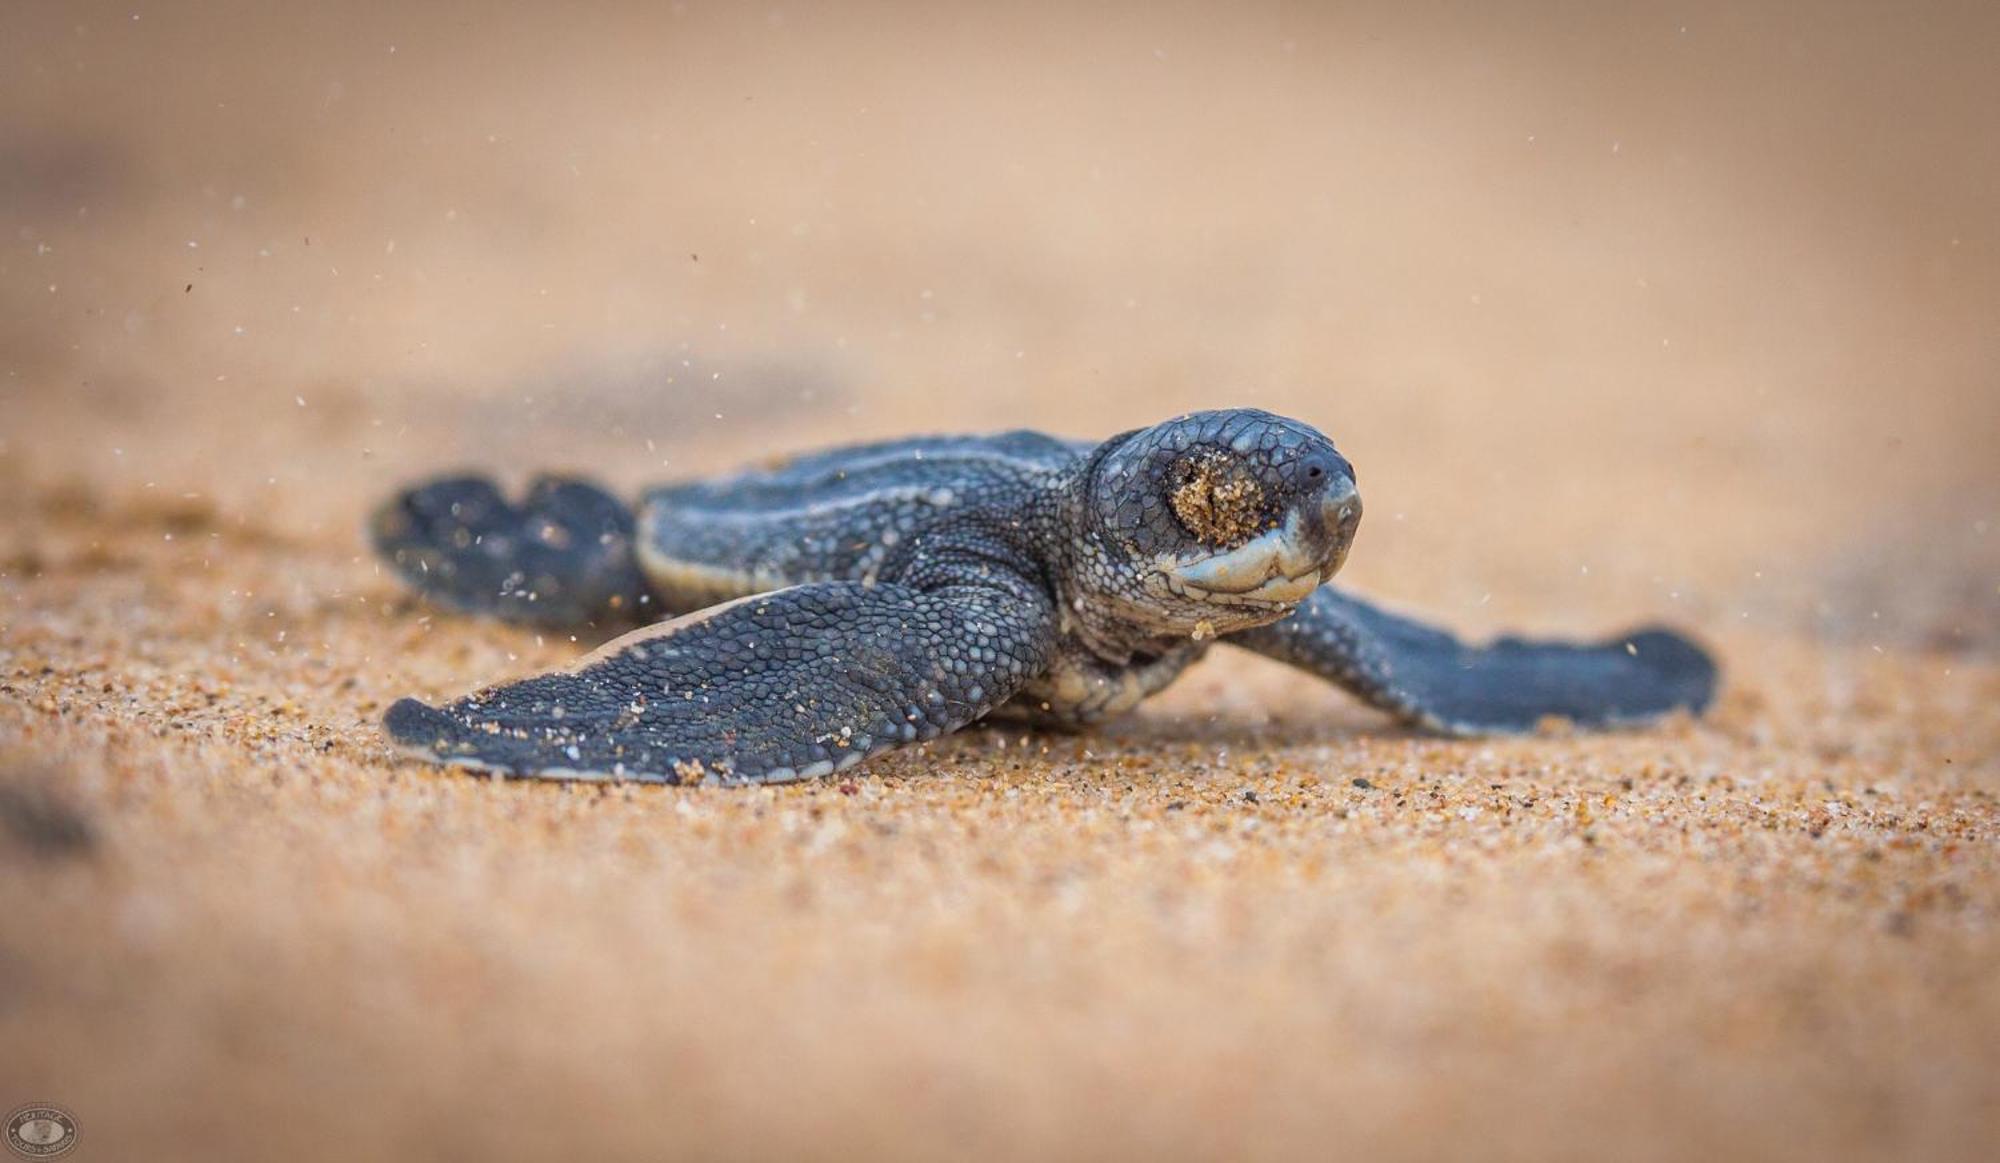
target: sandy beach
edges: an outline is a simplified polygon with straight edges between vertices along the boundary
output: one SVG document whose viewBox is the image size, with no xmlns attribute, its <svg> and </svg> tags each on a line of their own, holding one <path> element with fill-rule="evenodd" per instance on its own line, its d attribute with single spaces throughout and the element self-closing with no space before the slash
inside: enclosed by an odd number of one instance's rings
<svg viewBox="0 0 2000 1163">
<path fill-rule="evenodd" d="M 1553 5 L 961 10 L 949 7 L 347 5 L 281 15 L 255 7 L 27 6 L 0 25 L 0 1108 L 51 1101 L 76 1115 L 80 1159 L 973 1158 L 1968 1159 L 1988 1157 L 2000 1132 L 2000 256 L 1994 14 L 1975 4 L 1701 6 L 1637 15 Z M 362 520 L 398 484 L 448 470 L 585 472 L 624 492 L 801 448 L 892 434 L 1032 427 L 1099 438 L 1192 408 L 1257 405 L 1319 425 L 1355 463 L 1368 512 L 1341 584 L 1465 631 L 1587 635 L 1661 619 L 1701 637 L 1726 667 L 1713 713 L 1638 732 L 1450 742 L 1405 732 L 1322 683 L 1224 649 L 1135 714 L 1084 736 L 980 728 L 814 784 L 742 790 L 498 782 L 394 758 L 378 729 L 383 709 L 561 665 L 594 643 L 429 610 L 369 556 Z"/>
</svg>

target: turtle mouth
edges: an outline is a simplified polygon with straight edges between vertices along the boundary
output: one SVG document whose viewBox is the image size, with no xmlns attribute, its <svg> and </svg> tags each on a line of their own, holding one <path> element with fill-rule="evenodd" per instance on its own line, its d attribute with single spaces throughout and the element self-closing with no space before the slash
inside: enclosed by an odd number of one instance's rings
<svg viewBox="0 0 2000 1163">
<path fill-rule="evenodd" d="M 1249 588 L 1238 590 L 1205 587 L 1196 582 L 1169 575 L 1169 588 L 1179 595 L 1205 602 L 1221 605 L 1279 608 L 1292 606 L 1303 600 L 1325 580 L 1322 572 L 1316 568 L 1299 575 L 1276 574 Z"/>
<path fill-rule="evenodd" d="M 1196 557 L 1164 556 L 1156 563 L 1170 591 L 1180 596 L 1221 605 L 1288 607 L 1303 601 L 1317 586 L 1334 575 L 1344 562 L 1360 515 L 1360 500 L 1349 480 L 1327 490 L 1313 502 L 1292 508 L 1283 523 L 1228 551 Z"/>
</svg>

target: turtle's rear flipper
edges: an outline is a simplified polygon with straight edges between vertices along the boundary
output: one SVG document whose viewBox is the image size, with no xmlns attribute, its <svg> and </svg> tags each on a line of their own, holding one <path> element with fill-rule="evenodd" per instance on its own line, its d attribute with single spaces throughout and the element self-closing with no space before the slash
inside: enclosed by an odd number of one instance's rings
<svg viewBox="0 0 2000 1163">
<path fill-rule="evenodd" d="M 556 478 L 537 479 L 519 506 L 508 503 L 490 481 L 476 477 L 441 478 L 403 493 L 378 509 L 369 523 L 373 546 L 412 586 L 434 601 L 455 610 L 545 626 L 617 625 L 647 618 L 653 612 L 633 549 L 634 519 L 628 508 L 600 489 L 580 481 Z"/>
<path fill-rule="evenodd" d="M 1717 667 L 1706 651 L 1673 631 L 1651 627 L 1589 643 L 1502 638 L 1484 646 L 1469 646 L 1448 633 L 1379 609 L 1324 585 L 1284 621 L 1229 636 L 1227 640 L 1332 680 L 1367 702 L 1419 727 L 1454 735 L 1528 732 L 1552 716 L 1587 728 L 1637 725 L 1680 709 L 1699 714 L 1711 702 L 1717 683 Z"/>
</svg>

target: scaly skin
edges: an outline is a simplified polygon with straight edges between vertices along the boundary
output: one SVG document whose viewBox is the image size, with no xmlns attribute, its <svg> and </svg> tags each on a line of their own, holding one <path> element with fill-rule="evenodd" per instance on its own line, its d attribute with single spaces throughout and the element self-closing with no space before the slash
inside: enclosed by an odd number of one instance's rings
<svg viewBox="0 0 2000 1163">
<path fill-rule="evenodd" d="M 1253 409 L 1195 413 L 1092 446 L 1029 433 L 893 441 L 811 454 L 774 467 L 650 491 L 634 519 L 612 498 L 579 481 L 541 482 L 517 508 L 484 481 L 456 477 L 406 492 L 376 514 L 375 544 L 414 586 L 449 607 L 539 624 L 608 625 L 683 613 L 616 639 L 571 668 L 486 690 L 437 709 L 406 698 L 385 719 L 392 740 L 427 759 L 523 776 L 776 783 L 840 771 L 876 753 L 951 732 L 996 711 L 1072 728 L 1121 712 L 1166 686 L 1217 639 L 1267 654 L 1334 682 L 1409 724 L 1454 735 L 1530 730 L 1551 714 L 1588 726 L 1628 725 L 1709 703 L 1717 672 L 1702 650 L 1670 631 L 1648 630 L 1592 644 L 1504 640 L 1479 649 L 1321 586 L 1343 562 L 1361 514 L 1352 467 L 1316 429 Z"/>
</svg>

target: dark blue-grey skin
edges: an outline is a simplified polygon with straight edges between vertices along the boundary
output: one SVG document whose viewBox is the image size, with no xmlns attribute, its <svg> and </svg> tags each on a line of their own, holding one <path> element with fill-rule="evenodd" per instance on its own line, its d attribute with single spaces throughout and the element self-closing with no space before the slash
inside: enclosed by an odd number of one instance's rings
<svg viewBox="0 0 2000 1163">
<path fill-rule="evenodd" d="M 649 621 L 563 670 L 493 687 L 438 708 L 405 698 L 389 709 L 385 727 L 398 746 L 433 761 L 528 777 L 774 784 L 841 771 L 881 752 L 935 738 L 998 712 L 1073 728 L 1128 709 L 1168 684 L 1218 640 L 1270 656 L 1331 681 L 1409 725 L 1447 735 L 1525 732 L 1554 716 L 1585 727 L 1627 726 L 1709 705 L 1718 673 L 1704 650 L 1672 631 L 1652 627 L 1585 643 L 1504 639 L 1479 647 L 1324 586 L 1345 559 L 1361 514 L 1353 467 L 1318 430 L 1259 410 L 1196 412 L 1092 446 L 1031 433 L 910 439 L 837 449 L 726 477 L 656 488 L 633 510 L 586 482 L 543 479 L 515 504 L 482 478 L 446 478 L 403 493 L 378 511 L 371 526 L 376 547 L 419 592 L 450 608 L 536 625 L 583 629 Z"/>
</svg>

